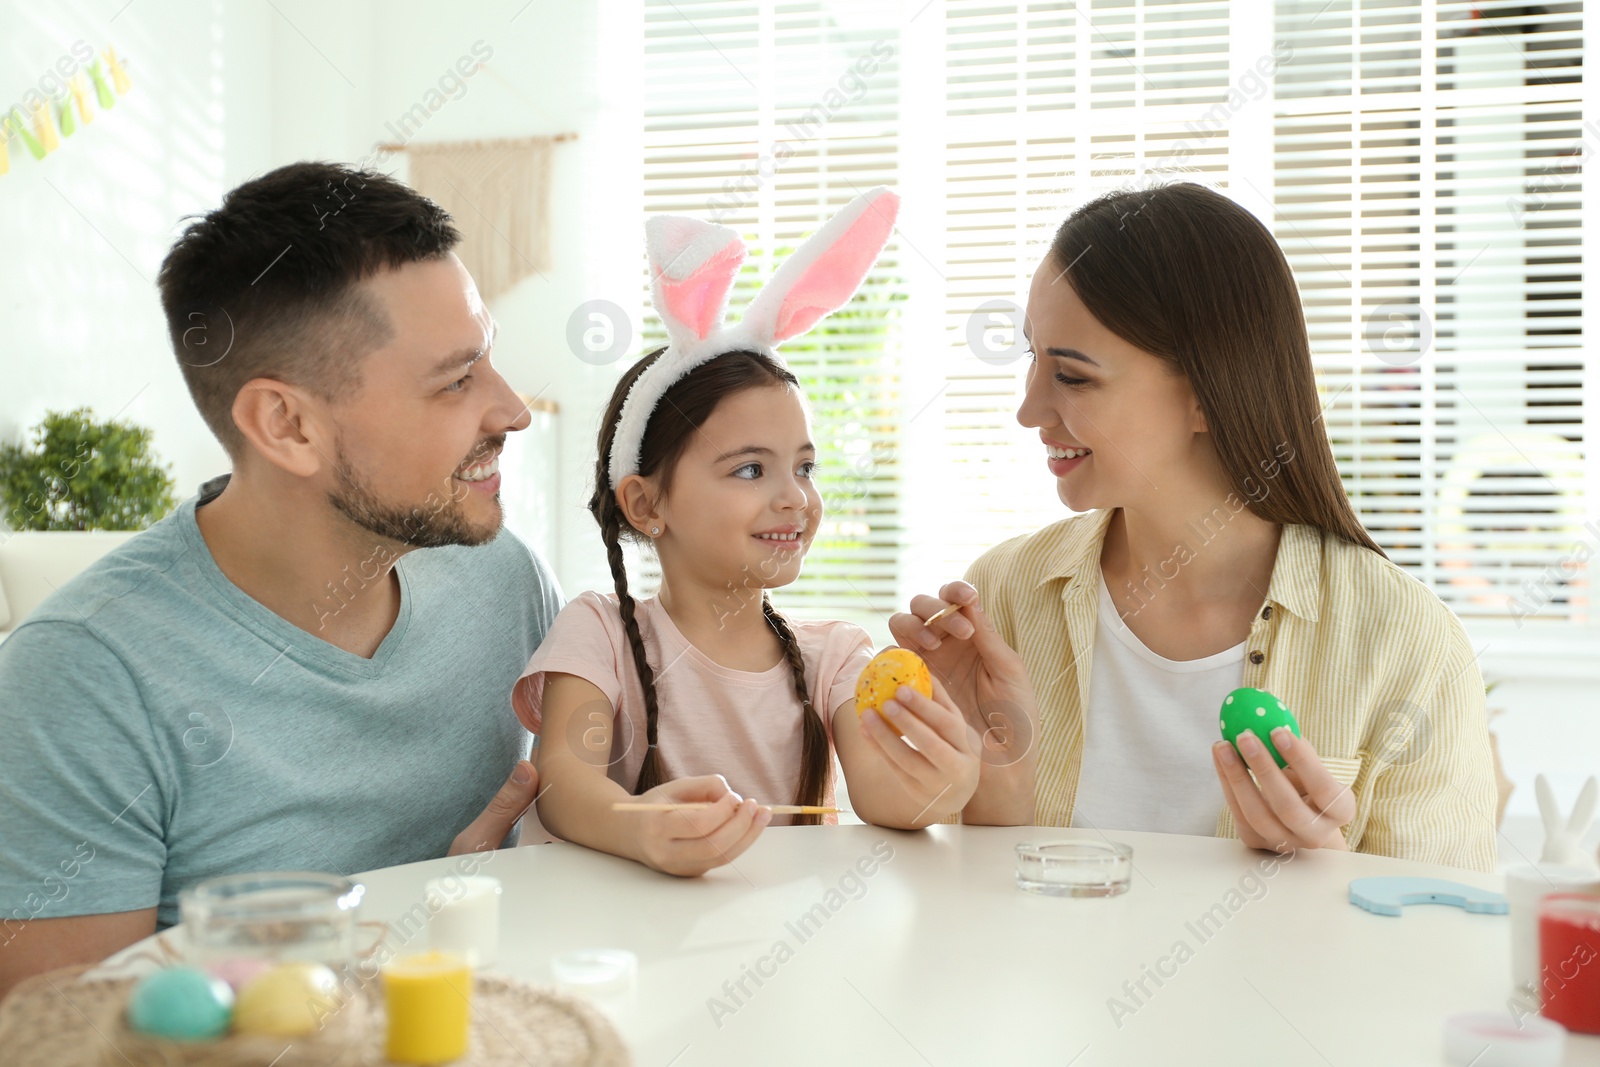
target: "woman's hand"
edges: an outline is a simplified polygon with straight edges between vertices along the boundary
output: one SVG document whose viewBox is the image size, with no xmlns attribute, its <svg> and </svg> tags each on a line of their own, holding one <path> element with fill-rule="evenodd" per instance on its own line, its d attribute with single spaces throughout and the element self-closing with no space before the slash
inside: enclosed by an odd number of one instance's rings
<svg viewBox="0 0 1600 1067">
<path fill-rule="evenodd" d="M 729 863 L 752 844 L 771 820 L 771 811 L 760 808 L 755 800 L 739 797 L 719 774 L 671 780 L 638 796 L 640 802 L 669 803 L 709 803 L 710 807 L 694 810 L 634 813 L 636 858 L 657 871 L 685 877 L 698 876 L 715 867 Z"/>
<path fill-rule="evenodd" d="M 910 613 L 898 613 L 890 619 L 890 630 L 899 645 L 919 653 L 944 685 L 955 705 L 960 708 L 981 737 L 980 758 L 986 769 L 1026 768 L 1031 815 L 1032 771 L 1038 716 L 1033 687 L 1020 656 L 1003 640 L 981 606 L 976 588 L 962 580 L 942 586 L 939 597 L 919 596 L 912 599 Z M 932 629 L 923 622 L 950 604 L 961 604 L 960 611 L 934 623 Z"/>
<path fill-rule="evenodd" d="M 1310 744 L 1284 727 L 1278 727 L 1271 735 L 1272 742 L 1289 766 L 1281 770 L 1263 743 L 1248 729 L 1237 737 L 1246 762 L 1241 762 L 1232 745 L 1222 740 L 1213 745 L 1214 764 L 1242 841 L 1251 847 L 1283 852 L 1301 848 L 1348 849 L 1340 828 L 1354 817 L 1356 804 L 1350 788 L 1333 779 Z M 1252 782 L 1246 765 L 1256 773 Z"/>
<path fill-rule="evenodd" d="M 936 677 L 932 700 L 908 686 L 900 686 L 893 698 L 883 704 L 883 711 L 904 736 L 897 736 L 881 715 L 869 711 L 859 716 L 860 734 L 887 774 L 875 781 L 887 787 L 873 791 L 891 796 L 895 802 L 884 807 L 901 809 L 891 823 L 903 829 L 919 828 L 962 810 L 974 794 L 980 775 L 980 738 Z M 855 798 L 858 813 L 867 798 L 864 794 Z M 874 795 L 874 803 L 886 798 Z"/>
</svg>

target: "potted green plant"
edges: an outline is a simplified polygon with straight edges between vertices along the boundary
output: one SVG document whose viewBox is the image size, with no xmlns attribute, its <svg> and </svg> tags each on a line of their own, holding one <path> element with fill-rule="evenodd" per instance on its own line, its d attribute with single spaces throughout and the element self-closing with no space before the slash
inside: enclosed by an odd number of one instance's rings
<svg viewBox="0 0 1600 1067">
<path fill-rule="evenodd" d="M 10 530 L 0 533 L 0 639 L 4 639 L 32 610 L 96 560 L 166 515 L 175 506 L 172 476 L 150 451 L 151 431 L 125 422 L 96 422 L 88 408 L 66 412 L 49 412 L 34 430 L 32 445 L 0 445 L 0 517 Z"/>
<path fill-rule="evenodd" d="M 88 407 L 66 412 L 48 412 L 33 432 L 33 446 L 0 444 L 0 502 L 6 523 L 16 531 L 143 530 L 166 515 L 175 505 L 172 478 L 167 467 L 160 464 L 151 449 L 151 430 L 122 421 L 97 422 Z"/>
</svg>

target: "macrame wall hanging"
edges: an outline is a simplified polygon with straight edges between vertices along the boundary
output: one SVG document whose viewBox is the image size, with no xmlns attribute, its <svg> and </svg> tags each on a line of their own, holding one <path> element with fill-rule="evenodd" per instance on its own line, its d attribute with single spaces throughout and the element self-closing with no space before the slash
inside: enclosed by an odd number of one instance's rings
<svg viewBox="0 0 1600 1067">
<path fill-rule="evenodd" d="M 409 158 L 409 184 L 447 210 L 464 237 L 456 251 L 471 274 L 485 302 L 491 300 L 531 274 L 541 274 L 550 268 L 549 233 L 549 185 L 552 153 L 557 142 L 573 139 L 572 133 L 524 138 L 407 144 L 403 147 Z"/>
</svg>

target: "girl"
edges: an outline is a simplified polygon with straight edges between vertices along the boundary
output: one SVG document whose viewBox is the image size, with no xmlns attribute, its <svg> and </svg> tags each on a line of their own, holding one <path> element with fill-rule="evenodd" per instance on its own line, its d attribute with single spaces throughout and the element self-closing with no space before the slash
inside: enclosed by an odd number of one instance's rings
<svg viewBox="0 0 1600 1067">
<path fill-rule="evenodd" d="M 562 611 L 528 666 L 513 699 L 523 723 L 539 735 L 540 821 L 556 835 L 678 875 L 695 875 L 737 857 L 774 817 L 758 801 L 828 806 L 832 799 L 832 743 L 836 745 L 857 812 L 870 821 L 910 829 L 959 812 L 977 784 L 977 739 L 940 688 L 932 701 L 905 687 L 886 709 L 915 750 L 875 715 L 856 716 L 853 687 L 872 650 L 863 630 L 840 622 L 791 622 L 773 608 L 766 591 L 794 581 L 823 515 L 813 477 L 816 456 L 798 383 L 774 349 L 847 301 L 887 241 L 899 200 L 884 189 L 855 200 L 787 259 L 735 328 L 720 329 L 723 306 L 745 252 L 734 231 L 685 218 L 657 217 L 646 225 L 656 304 L 671 343 L 633 366 L 618 383 L 601 425 L 592 511 L 606 546 L 616 594 L 583 593 Z M 624 537 L 652 544 L 663 574 L 656 597 L 637 601 L 630 593 L 620 545 Z M 701 803 L 700 810 L 616 811 L 634 793 L 646 802 Z"/>
<path fill-rule="evenodd" d="M 1460 621 L 1425 587 L 1389 560 L 1358 521 L 1343 489 L 1323 427 L 1298 292 L 1283 252 L 1256 217 L 1216 192 L 1186 183 L 1104 196 L 1066 219 L 1032 281 L 1025 324 L 1033 360 L 1017 420 L 1036 429 L 1061 502 L 1080 514 L 993 548 L 936 598 L 918 597 L 890 623 L 899 643 L 922 651 L 961 706 L 1015 708 L 1011 723 L 986 738 L 1011 747 L 1007 756 L 988 759 L 966 818 L 1236 836 L 1257 849 L 1344 848 L 1483 870 L 1494 867 L 1495 794 L 1481 678 Z M 1294 710 L 1305 736 L 1273 732 L 1287 771 L 1247 732 L 1237 752 L 1219 738 L 1218 710 L 1227 692 L 1240 685 L 1267 689 Z M 946 601 L 963 605 L 958 615 L 923 625 Z"/>
</svg>

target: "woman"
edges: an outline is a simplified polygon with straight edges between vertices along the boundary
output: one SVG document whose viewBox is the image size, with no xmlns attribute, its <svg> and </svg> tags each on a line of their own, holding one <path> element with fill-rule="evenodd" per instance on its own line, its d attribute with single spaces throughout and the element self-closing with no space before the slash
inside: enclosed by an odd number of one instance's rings
<svg viewBox="0 0 1600 1067">
<path fill-rule="evenodd" d="M 1037 430 L 1062 503 L 1079 514 L 992 548 L 936 597 L 920 596 L 890 623 L 899 644 L 922 651 L 985 737 L 984 766 L 963 820 L 1236 836 L 1256 849 L 1345 848 L 1482 870 L 1494 869 L 1495 791 L 1480 674 L 1462 625 L 1433 593 L 1390 561 L 1358 522 L 1345 494 L 1323 429 L 1299 295 L 1282 252 L 1261 222 L 1219 193 L 1186 183 L 1102 196 L 1063 223 L 1032 281 L 1025 324 L 1032 360 L 1018 420 Z M 1241 737 L 1243 760 L 1220 738 L 1218 708 L 1239 685 L 1266 689 L 1294 710 L 1304 736 L 1273 733 L 1285 770 L 1252 734 Z M 960 612 L 925 625 L 946 604 L 961 604 Z"/>
</svg>

